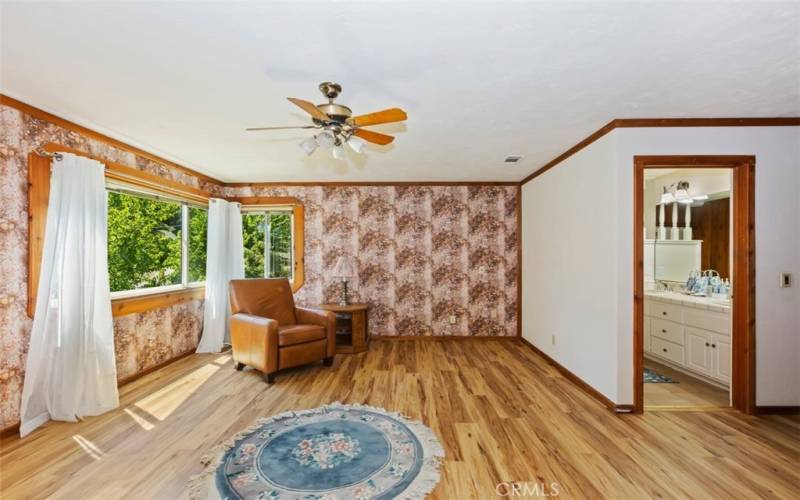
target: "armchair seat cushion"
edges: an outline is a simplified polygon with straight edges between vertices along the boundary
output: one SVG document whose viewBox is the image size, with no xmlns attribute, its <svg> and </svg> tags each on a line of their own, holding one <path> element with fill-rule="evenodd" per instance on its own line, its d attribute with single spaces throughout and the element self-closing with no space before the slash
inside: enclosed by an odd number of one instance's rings
<svg viewBox="0 0 800 500">
<path fill-rule="evenodd" d="M 325 339 L 327 334 L 326 329 L 322 326 L 307 324 L 293 324 L 278 327 L 278 342 L 280 347 L 289 346 Z"/>
</svg>

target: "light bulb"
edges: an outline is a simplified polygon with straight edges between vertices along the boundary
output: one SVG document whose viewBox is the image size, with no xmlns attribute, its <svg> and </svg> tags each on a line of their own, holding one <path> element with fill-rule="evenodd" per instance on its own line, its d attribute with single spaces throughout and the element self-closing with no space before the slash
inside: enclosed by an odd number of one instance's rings
<svg viewBox="0 0 800 500">
<path fill-rule="evenodd" d="M 325 130 L 316 136 L 316 141 L 319 146 L 324 148 L 328 148 L 333 147 L 336 141 L 335 137 L 333 133 L 327 130 Z"/>
<path fill-rule="evenodd" d="M 351 136 L 347 141 L 347 143 L 352 150 L 357 153 L 361 153 L 363 148 L 366 142 L 360 138 L 355 136 Z"/>
<path fill-rule="evenodd" d="M 333 148 L 332 154 L 333 152 L 333 157 L 338 160 L 342 160 L 345 159 L 345 152 L 344 148 L 340 145 L 338 145 Z"/>
<path fill-rule="evenodd" d="M 299 145 L 308 157 L 316 150 L 318 146 L 316 138 L 313 136 L 302 141 Z"/>
</svg>

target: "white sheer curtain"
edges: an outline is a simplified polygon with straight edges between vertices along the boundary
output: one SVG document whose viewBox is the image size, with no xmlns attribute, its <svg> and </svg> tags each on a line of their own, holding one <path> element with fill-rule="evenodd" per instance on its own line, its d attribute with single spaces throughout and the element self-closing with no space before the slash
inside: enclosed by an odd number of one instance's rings
<svg viewBox="0 0 800 500">
<path fill-rule="evenodd" d="M 118 406 L 113 328 L 107 262 L 107 200 L 103 164 L 84 157 L 63 153 L 61 159 L 53 162 L 42 262 L 22 396 L 20 435 L 24 436 L 50 419 L 75 422 L 80 417 L 100 414 Z"/>
<path fill-rule="evenodd" d="M 244 258 L 241 211 L 239 203 L 232 203 L 219 199 L 211 199 L 209 207 L 207 249 L 207 260 L 203 333 L 197 349 L 197 353 L 220 352 L 224 343 L 228 338 L 228 319 L 230 315 L 229 300 L 229 282 L 233 279 L 240 279 L 244 277 Z"/>
</svg>

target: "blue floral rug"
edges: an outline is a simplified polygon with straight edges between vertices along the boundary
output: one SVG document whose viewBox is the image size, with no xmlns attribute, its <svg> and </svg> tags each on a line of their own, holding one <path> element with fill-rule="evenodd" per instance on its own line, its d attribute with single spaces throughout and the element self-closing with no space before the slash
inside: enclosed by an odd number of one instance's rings
<svg viewBox="0 0 800 500">
<path fill-rule="evenodd" d="M 644 370 L 644 383 L 679 383 L 668 376 L 662 375 L 647 368 L 646 368 Z"/>
<path fill-rule="evenodd" d="M 334 403 L 316 409 L 284 413 L 259 421 L 224 444 L 210 457 L 205 458 L 206 470 L 191 481 L 190 494 L 193 498 L 238 499 L 300 499 L 304 500 L 422 498 L 433 489 L 439 480 L 439 466 L 444 455 L 441 445 L 431 430 L 421 423 L 410 421 L 399 414 L 368 406 Z"/>
</svg>

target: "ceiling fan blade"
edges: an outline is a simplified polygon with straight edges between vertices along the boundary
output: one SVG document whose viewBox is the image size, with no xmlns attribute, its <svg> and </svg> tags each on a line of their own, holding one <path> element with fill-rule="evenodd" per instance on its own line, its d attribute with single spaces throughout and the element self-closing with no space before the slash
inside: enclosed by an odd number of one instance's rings
<svg viewBox="0 0 800 500">
<path fill-rule="evenodd" d="M 287 99 L 305 111 L 309 114 L 314 118 L 321 121 L 330 121 L 330 117 L 321 111 L 311 102 L 296 98 L 288 97 Z"/>
<path fill-rule="evenodd" d="M 389 108 L 389 109 L 367 114 L 357 116 L 349 118 L 347 122 L 352 125 L 361 126 L 373 125 L 403 121 L 407 119 L 407 115 L 406 112 L 399 108 Z"/>
<path fill-rule="evenodd" d="M 306 129 L 319 128 L 314 125 L 307 125 L 305 126 L 289 126 L 267 127 L 260 127 L 246 128 L 245 131 L 256 131 L 273 130 L 296 129 Z"/>
<path fill-rule="evenodd" d="M 394 137 L 389 135 L 362 129 L 356 129 L 353 134 L 368 142 L 380 145 L 387 145 L 394 141 Z"/>
</svg>

